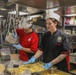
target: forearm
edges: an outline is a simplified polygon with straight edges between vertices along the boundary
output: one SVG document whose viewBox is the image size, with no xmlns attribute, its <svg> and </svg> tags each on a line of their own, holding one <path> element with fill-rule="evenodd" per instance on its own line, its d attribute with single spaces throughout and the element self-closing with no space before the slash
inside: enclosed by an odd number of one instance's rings
<svg viewBox="0 0 76 75">
<path fill-rule="evenodd" d="M 38 50 L 35 54 L 34 56 L 36 59 L 42 55 L 44 53 L 42 51 Z"/>
<path fill-rule="evenodd" d="M 36 59 L 41 56 L 43 52 L 39 50 L 35 53 L 35 55 L 34 56 Z M 23 46 L 22 50 L 29 53 L 34 53 L 34 52 L 29 49 L 31 48 L 24 48 Z"/>
<path fill-rule="evenodd" d="M 31 48 L 24 48 L 23 46 L 22 50 L 28 53 L 35 53 L 31 50 L 29 49 Z"/>
<path fill-rule="evenodd" d="M 65 54 L 60 54 L 58 57 L 51 61 L 52 64 L 54 65 L 62 61 L 67 55 Z"/>
</svg>

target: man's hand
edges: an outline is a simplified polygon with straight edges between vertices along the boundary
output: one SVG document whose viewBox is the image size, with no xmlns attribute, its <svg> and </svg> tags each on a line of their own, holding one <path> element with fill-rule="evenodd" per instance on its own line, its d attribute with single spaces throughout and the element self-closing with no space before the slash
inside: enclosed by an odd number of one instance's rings
<svg viewBox="0 0 76 75">
<path fill-rule="evenodd" d="M 52 67 L 52 63 L 44 63 L 44 66 L 43 64 L 42 68 L 46 69 L 50 69 L 48 68 Z"/>
<path fill-rule="evenodd" d="M 27 64 L 34 63 L 36 59 L 33 57 L 32 58 L 28 60 L 28 61 L 23 63 L 23 64 Z"/>
<path fill-rule="evenodd" d="M 17 33 L 12 33 L 12 36 L 15 38 L 17 38 Z"/>
<path fill-rule="evenodd" d="M 22 48 L 23 47 L 19 44 L 13 44 L 13 48 L 14 46 L 17 50 L 21 50 Z"/>
</svg>

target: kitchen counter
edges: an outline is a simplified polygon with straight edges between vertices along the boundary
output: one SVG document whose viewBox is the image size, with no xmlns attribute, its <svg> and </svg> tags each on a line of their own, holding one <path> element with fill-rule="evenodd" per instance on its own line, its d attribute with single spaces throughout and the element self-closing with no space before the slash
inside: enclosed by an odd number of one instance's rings
<svg viewBox="0 0 76 75">
<path fill-rule="evenodd" d="M 72 73 L 76 75 L 76 70 L 71 70 L 73 71 L 69 71 Z"/>
<path fill-rule="evenodd" d="M 11 60 L 5 60 L 1 60 L 1 56 L 0 59 L 0 63 L 4 64 L 5 66 L 5 70 L 4 75 L 10 75 L 10 74 L 6 72 L 7 65 L 8 65 L 10 61 L 13 60 L 18 60 L 18 54 L 11 54 L 10 56 L 12 57 L 10 58 Z"/>
<path fill-rule="evenodd" d="M 10 60 L 6 61 L 2 61 L 0 57 L 0 63 L 4 64 L 5 65 L 5 69 L 6 69 L 7 64 L 9 61 Z M 4 75 L 11 75 L 9 74 L 8 74 L 5 70 Z M 2 75 L 2 74 L 1 73 L 1 75 Z"/>
<path fill-rule="evenodd" d="M 55 72 L 54 72 L 56 75 L 70 75 L 70 74 L 59 70 L 55 70 Z M 49 70 L 45 70 L 45 71 L 39 72 L 41 75 L 48 75 L 47 73 L 51 74 L 51 70 L 49 69 Z M 16 54 L 13 54 L 11 56 L 12 61 L 13 59 L 18 60 L 18 54 L 16 55 Z M 10 60 L 7 61 L 1 61 L 1 59 L 0 59 L 0 63 L 2 63 L 5 64 L 5 66 L 7 67 L 8 64 L 9 64 Z M 9 73 L 5 72 L 5 74 L 4 75 L 11 75 Z M 54 74 L 52 74 L 52 75 L 54 75 Z M 52 72 L 53 73 L 53 72 Z"/>
<path fill-rule="evenodd" d="M 70 63 L 76 64 L 76 53 L 70 53 Z"/>
</svg>

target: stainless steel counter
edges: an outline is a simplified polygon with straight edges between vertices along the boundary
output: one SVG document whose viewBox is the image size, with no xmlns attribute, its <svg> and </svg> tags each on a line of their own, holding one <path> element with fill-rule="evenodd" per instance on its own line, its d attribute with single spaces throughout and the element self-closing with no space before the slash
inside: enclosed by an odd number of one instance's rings
<svg viewBox="0 0 76 75">
<path fill-rule="evenodd" d="M 57 73 L 59 75 L 71 75 L 71 74 L 58 70 L 57 69 L 55 73 Z M 0 63 L 4 64 L 7 69 L 7 66 L 10 62 L 10 60 L 5 61 L 1 60 L 1 57 L 0 59 Z M 41 75 L 46 75 L 44 74 L 48 75 L 46 74 L 49 73 L 51 74 L 51 70 L 46 70 L 41 72 L 40 71 Z M 6 72 L 6 68 L 5 71 L 4 75 L 10 75 L 10 74 Z M 14 59 L 16 55 L 11 55 L 14 56 Z M 18 55 L 17 54 L 17 56 L 18 56 Z"/>
<path fill-rule="evenodd" d="M 76 64 L 76 53 L 70 53 L 70 63 Z"/>
<path fill-rule="evenodd" d="M 1 60 L 1 57 L 0 59 L 0 63 L 4 64 L 5 66 L 5 70 L 4 75 L 11 75 L 6 72 L 6 68 L 8 64 L 10 61 L 10 60 L 5 61 Z"/>
</svg>

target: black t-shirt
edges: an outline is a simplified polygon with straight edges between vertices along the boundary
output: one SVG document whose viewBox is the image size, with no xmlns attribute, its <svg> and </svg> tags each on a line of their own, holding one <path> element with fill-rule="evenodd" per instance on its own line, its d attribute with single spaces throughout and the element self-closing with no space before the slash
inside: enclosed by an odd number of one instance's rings
<svg viewBox="0 0 76 75">
<path fill-rule="evenodd" d="M 69 50 L 70 47 L 69 46 L 69 42 L 67 37 L 62 31 L 58 30 L 52 34 L 50 33 L 52 32 L 48 32 L 43 35 L 41 43 L 40 48 L 43 52 L 43 62 L 47 63 L 51 61 L 57 57 L 62 53 L 69 53 L 70 48 Z M 67 67 L 66 58 L 57 64 L 55 65 L 59 68 L 57 69 L 61 69 L 62 71 L 61 66 L 62 68 Z"/>
</svg>

